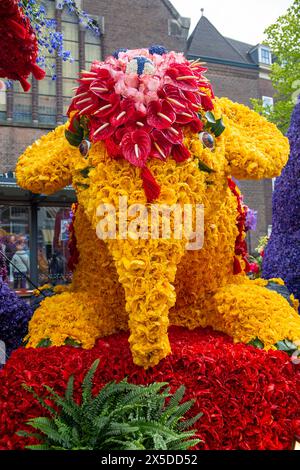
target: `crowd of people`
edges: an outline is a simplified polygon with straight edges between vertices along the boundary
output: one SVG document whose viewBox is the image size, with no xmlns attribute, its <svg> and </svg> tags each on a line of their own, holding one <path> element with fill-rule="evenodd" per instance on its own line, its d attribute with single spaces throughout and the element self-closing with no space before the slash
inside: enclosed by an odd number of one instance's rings
<svg viewBox="0 0 300 470">
<path fill-rule="evenodd" d="M 16 289 L 25 289 L 27 286 L 27 278 L 30 272 L 30 262 L 28 240 L 27 236 L 23 234 L 3 234 L 0 239 L 0 246 L 1 256 L 5 261 L 7 273 L 9 278 L 12 278 L 13 288 Z"/>
</svg>

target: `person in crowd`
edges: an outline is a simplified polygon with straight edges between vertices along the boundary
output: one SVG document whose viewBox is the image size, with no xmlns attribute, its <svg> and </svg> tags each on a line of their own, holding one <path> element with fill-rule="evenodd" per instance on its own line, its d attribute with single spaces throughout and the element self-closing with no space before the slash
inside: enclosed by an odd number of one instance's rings
<svg viewBox="0 0 300 470">
<path fill-rule="evenodd" d="M 28 254 L 26 250 L 25 251 L 25 246 L 23 242 L 18 241 L 16 245 L 16 251 L 12 258 L 13 269 L 14 285 L 14 289 L 22 288 L 21 289 L 26 288 L 26 276 L 29 272 L 30 268 L 30 263 Z"/>
</svg>

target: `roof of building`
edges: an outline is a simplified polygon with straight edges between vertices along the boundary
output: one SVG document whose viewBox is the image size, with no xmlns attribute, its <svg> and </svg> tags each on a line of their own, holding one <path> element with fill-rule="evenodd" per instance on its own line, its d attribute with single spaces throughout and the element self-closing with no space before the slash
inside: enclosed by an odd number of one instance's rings
<svg viewBox="0 0 300 470">
<path fill-rule="evenodd" d="M 177 19 L 185 29 L 190 27 L 190 22 L 191 22 L 190 18 L 184 17 L 182 17 L 172 3 L 168 0 L 162 0 L 162 1 L 171 13 L 173 17 Z"/>
<path fill-rule="evenodd" d="M 236 48 L 244 58 L 247 61 L 251 63 L 254 63 L 249 53 L 255 46 L 247 43 L 236 40 L 230 38 L 226 38 L 232 45 L 232 46 Z"/>
<path fill-rule="evenodd" d="M 248 53 L 254 46 L 252 45 L 224 37 L 208 19 L 204 16 L 202 16 L 188 40 L 187 47 L 187 54 L 192 57 L 200 57 L 206 60 L 209 59 L 224 62 L 239 64 L 244 67 L 256 65 Z"/>
</svg>

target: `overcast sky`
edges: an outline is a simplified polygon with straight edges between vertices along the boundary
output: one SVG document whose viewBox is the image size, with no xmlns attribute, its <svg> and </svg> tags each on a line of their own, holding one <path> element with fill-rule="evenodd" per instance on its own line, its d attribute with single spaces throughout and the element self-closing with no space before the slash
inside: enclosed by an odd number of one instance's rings
<svg viewBox="0 0 300 470">
<path fill-rule="evenodd" d="M 264 37 L 263 33 L 267 26 L 275 22 L 278 17 L 286 12 L 287 8 L 293 4 L 293 0 L 171 0 L 173 4 L 182 16 L 190 17 L 192 21 L 191 30 L 195 27 L 201 15 L 201 8 L 204 8 L 204 14 L 212 23 L 224 36 L 252 44 L 256 44 L 262 41 Z"/>
</svg>

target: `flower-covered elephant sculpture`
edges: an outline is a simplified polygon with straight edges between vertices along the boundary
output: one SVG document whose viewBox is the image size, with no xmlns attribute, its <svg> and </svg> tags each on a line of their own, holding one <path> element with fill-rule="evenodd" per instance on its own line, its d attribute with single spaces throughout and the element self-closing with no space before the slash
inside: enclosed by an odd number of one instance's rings
<svg viewBox="0 0 300 470">
<path fill-rule="evenodd" d="M 236 104 L 225 98 L 215 98 L 210 84 L 204 76 L 205 70 L 198 61 L 188 62 L 182 54 L 166 51 L 160 45 L 152 48 L 132 51 L 120 50 L 102 62 L 94 62 L 90 71 L 83 71 L 68 113 L 70 120 L 31 145 L 20 158 L 16 169 L 19 185 L 36 193 L 50 194 L 72 183 L 78 199 L 72 242 L 76 241 L 78 254 L 72 284 L 56 295 L 44 300 L 36 311 L 29 325 L 28 346 L 35 347 L 44 340 L 53 345 L 62 345 L 71 339 L 86 348 L 92 347 L 96 339 L 123 330 L 130 330 L 129 340 L 134 362 L 146 368 L 155 365 L 170 352 L 168 329 L 169 324 L 193 328 L 211 326 L 232 336 L 235 342 L 250 342 L 258 338 L 267 350 L 283 339 L 294 341 L 300 338 L 300 321 L 292 301 L 266 288 L 267 281 L 249 281 L 245 273 L 246 267 L 243 214 L 239 191 L 230 177 L 250 179 L 269 178 L 279 175 L 287 160 L 289 149 L 288 143 L 275 126 L 243 105 Z M 148 209 L 155 203 L 167 206 L 204 205 L 204 244 L 201 250 L 187 250 L 187 236 L 151 237 L 150 228 L 141 235 L 129 231 L 126 237 L 122 231 L 119 205 L 120 197 L 126 198 L 128 207 L 139 204 Z M 104 214 L 98 209 L 104 205 L 115 208 L 117 225 L 114 237 L 99 237 L 99 224 Z M 160 215 L 159 223 L 164 223 L 164 216 Z M 171 227 L 175 220 L 171 214 Z M 127 223 L 132 219 L 129 212 Z"/>
</svg>

